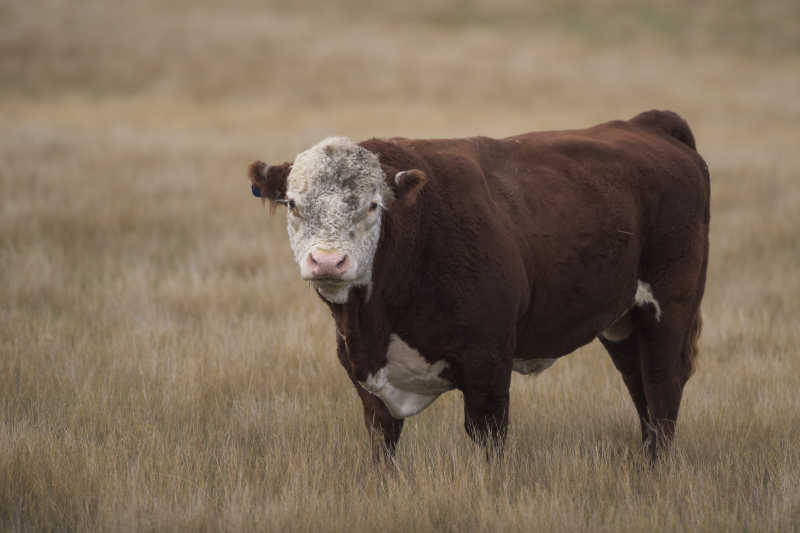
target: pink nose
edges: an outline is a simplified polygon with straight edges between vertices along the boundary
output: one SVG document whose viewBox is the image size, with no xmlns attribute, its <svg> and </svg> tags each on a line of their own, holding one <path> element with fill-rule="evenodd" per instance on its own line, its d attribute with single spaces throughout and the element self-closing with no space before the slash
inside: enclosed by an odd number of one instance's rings
<svg viewBox="0 0 800 533">
<path fill-rule="evenodd" d="M 329 251 L 316 249 L 308 254 L 307 259 L 311 274 L 315 278 L 339 278 L 347 271 L 349 264 L 349 259 L 347 255 Z"/>
</svg>

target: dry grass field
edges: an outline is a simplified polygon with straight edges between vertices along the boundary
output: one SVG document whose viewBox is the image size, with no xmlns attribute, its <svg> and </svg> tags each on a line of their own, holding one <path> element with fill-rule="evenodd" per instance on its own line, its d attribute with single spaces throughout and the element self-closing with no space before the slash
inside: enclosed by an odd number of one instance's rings
<svg viewBox="0 0 800 533">
<path fill-rule="evenodd" d="M 0 530 L 531 531 L 800 531 L 800 4 L 793 0 L 642 3 L 614 0 L 590 4 L 436 0 L 379 7 L 363 0 L 342 0 L 321 5 L 275 2 L 4 0 L 0 6 Z M 282 213 L 271 218 L 250 194 L 245 175 L 250 160 L 283 161 L 327 135 L 437 137 L 481 134 L 503 136 L 531 130 L 581 127 L 652 108 L 673 109 L 689 120 L 712 174 L 712 246 L 699 369 L 686 388 L 674 452 L 655 469 L 642 456 L 634 408 L 609 358 L 595 341 L 536 378 L 513 377 L 510 433 L 506 457 L 490 465 L 464 435 L 460 393 L 452 391 L 405 425 L 394 473 L 375 469 L 369 460 L 360 402 L 335 357 L 333 322 L 310 288 L 301 282 L 287 243 Z"/>
</svg>

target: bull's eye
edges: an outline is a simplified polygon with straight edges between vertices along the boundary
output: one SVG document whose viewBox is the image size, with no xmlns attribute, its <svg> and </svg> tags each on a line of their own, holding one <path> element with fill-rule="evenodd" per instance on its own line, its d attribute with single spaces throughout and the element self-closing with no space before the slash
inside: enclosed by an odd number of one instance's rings
<svg viewBox="0 0 800 533">
<path fill-rule="evenodd" d="M 375 211 L 378 207 L 378 203 L 373 201 L 369 206 L 369 210 L 370 212 Z"/>
<path fill-rule="evenodd" d="M 289 199 L 286 201 L 286 205 L 288 209 L 289 213 L 296 217 L 300 217 L 295 201 L 293 199 Z"/>
</svg>

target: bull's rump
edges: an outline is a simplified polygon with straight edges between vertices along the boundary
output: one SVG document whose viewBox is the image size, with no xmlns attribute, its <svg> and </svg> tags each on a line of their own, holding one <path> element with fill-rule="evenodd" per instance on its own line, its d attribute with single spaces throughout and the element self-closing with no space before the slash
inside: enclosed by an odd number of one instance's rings
<svg viewBox="0 0 800 533">
<path fill-rule="evenodd" d="M 618 121 L 579 131 L 531 135 L 509 139 L 524 145 L 522 153 L 530 171 L 519 175 L 516 181 L 520 194 L 516 199 L 527 216 L 516 228 L 530 246 L 525 259 L 536 295 L 520 327 L 518 351 L 553 357 L 564 354 L 589 341 L 630 307 L 639 280 L 652 283 L 652 275 L 645 267 L 648 243 L 671 231 L 670 241 L 680 248 L 697 247 L 691 242 L 707 232 L 694 231 L 703 223 L 708 204 L 708 192 L 704 164 L 695 150 L 671 137 L 629 122 Z M 504 172 L 501 167 L 498 177 L 502 180 Z"/>
<path fill-rule="evenodd" d="M 488 173 L 489 180 L 506 181 L 513 179 L 519 193 L 512 198 L 522 216 L 517 218 L 515 231 L 529 246 L 523 252 L 535 297 L 529 311 L 521 322 L 518 351 L 553 357 L 564 354 L 589 341 L 601 330 L 608 326 L 630 306 L 638 280 L 653 281 L 643 267 L 646 243 L 673 227 L 680 228 L 669 237 L 680 247 L 692 247 L 698 233 L 692 230 L 702 223 L 708 202 L 707 183 L 701 160 L 695 150 L 672 138 L 626 122 L 613 122 L 586 130 L 514 137 L 505 142 L 520 141 L 522 166 L 518 160 L 515 166 L 530 169 L 513 177 L 503 165 Z"/>
</svg>

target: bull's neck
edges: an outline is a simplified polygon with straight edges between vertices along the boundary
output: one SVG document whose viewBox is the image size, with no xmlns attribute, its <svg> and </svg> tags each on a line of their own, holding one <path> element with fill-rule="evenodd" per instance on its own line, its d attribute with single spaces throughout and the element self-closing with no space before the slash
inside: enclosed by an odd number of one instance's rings
<svg viewBox="0 0 800 533">
<path fill-rule="evenodd" d="M 339 353 L 343 363 L 352 377 L 360 381 L 366 381 L 368 374 L 373 374 L 386 363 L 386 347 L 388 343 L 388 333 L 389 323 L 384 316 L 380 308 L 368 298 L 367 287 L 355 287 L 350 290 L 347 302 L 340 304 L 328 302 L 334 319 L 338 340 L 342 341 L 344 346 L 344 354 Z"/>
</svg>

